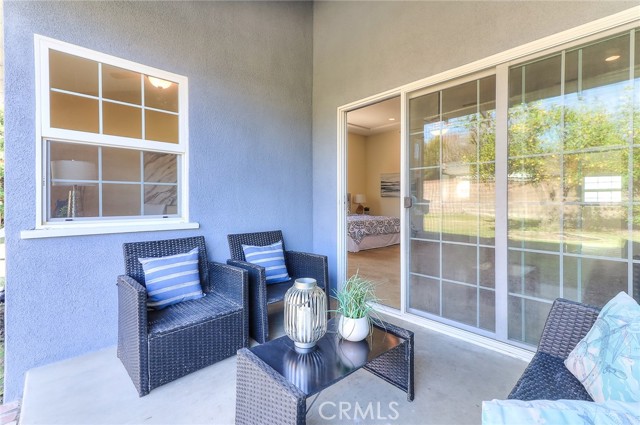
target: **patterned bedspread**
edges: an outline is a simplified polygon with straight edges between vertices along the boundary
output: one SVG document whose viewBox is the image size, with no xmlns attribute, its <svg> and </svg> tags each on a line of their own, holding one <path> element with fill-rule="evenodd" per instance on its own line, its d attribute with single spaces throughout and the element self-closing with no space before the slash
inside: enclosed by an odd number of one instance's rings
<svg viewBox="0 0 640 425">
<path fill-rule="evenodd" d="M 398 217 L 382 216 L 356 215 L 347 216 L 348 222 L 348 234 L 358 245 L 366 235 L 378 235 L 398 233 L 400 232 L 400 220 Z"/>
</svg>

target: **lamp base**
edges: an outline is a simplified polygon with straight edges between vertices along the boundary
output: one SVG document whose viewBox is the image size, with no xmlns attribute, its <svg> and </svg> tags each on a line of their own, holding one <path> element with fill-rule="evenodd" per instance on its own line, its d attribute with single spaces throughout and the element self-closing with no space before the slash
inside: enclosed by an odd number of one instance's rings
<svg viewBox="0 0 640 425">
<path fill-rule="evenodd" d="M 364 212 L 364 206 L 362 204 L 358 204 L 358 206 L 355 211 L 356 214 L 363 214 Z"/>
</svg>

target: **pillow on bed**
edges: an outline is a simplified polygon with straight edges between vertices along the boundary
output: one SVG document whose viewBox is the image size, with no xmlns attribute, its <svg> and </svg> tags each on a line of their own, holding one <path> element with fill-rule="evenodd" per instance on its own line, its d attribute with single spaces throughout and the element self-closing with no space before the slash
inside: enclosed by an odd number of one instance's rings
<svg viewBox="0 0 640 425">
<path fill-rule="evenodd" d="M 269 284 L 285 282 L 291 279 L 286 268 L 282 240 L 270 245 L 264 246 L 241 245 L 247 262 L 265 267 L 266 283 Z"/>
</svg>

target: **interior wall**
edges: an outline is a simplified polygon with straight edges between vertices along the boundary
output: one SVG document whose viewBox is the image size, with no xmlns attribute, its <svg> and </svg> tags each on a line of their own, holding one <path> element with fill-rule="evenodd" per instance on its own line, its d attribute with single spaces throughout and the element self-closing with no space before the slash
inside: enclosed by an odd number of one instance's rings
<svg viewBox="0 0 640 425">
<path fill-rule="evenodd" d="M 637 2 L 608 1 L 604 2 L 567 1 L 556 2 L 534 1 L 495 2 L 490 1 L 460 2 L 431 1 L 423 2 L 366 1 L 350 2 L 315 1 L 313 24 L 313 221 L 315 250 L 329 253 L 330 275 L 333 282 L 337 277 L 337 220 L 337 168 L 338 164 L 336 111 L 338 107 L 481 59 L 492 55 L 636 6 Z"/>
<path fill-rule="evenodd" d="M 368 136 L 366 143 L 366 160 L 367 204 L 371 209 L 370 214 L 399 217 L 400 211 L 400 197 L 381 197 L 380 184 L 381 174 L 386 173 L 400 173 L 400 130 L 395 130 Z"/>
<path fill-rule="evenodd" d="M 366 154 L 366 137 L 355 133 L 348 133 L 348 150 L 347 154 L 348 160 L 347 173 L 347 193 L 350 193 L 352 198 L 350 212 L 354 213 L 357 205 L 353 203 L 353 197 L 357 194 L 366 194 L 367 186 L 367 177 L 366 173 L 367 169 Z"/>
<path fill-rule="evenodd" d="M 265 230 L 282 229 L 288 249 L 308 251 L 312 250 L 311 118 L 313 5 L 307 2 L 36 2 L 4 1 L 6 107 L 6 246 L 7 250 L 5 402 L 21 398 L 25 370 L 116 344 L 117 312 L 116 276 L 124 272 L 122 243 L 205 235 L 209 259 L 224 263 L 229 256 L 226 234 Z M 137 233 L 21 240 L 19 231 L 35 228 L 35 93 L 34 34 L 39 34 L 185 76 L 189 78 L 190 221 L 201 223 L 198 230 Z"/>
</svg>

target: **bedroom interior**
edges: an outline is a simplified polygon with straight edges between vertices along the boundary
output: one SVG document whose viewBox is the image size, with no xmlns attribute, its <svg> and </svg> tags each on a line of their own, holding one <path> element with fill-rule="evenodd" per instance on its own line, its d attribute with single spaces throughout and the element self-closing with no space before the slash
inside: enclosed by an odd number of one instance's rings
<svg viewBox="0 0 640 425">
<path fill-rule="evenodd" d="M 347 116 L 348 128 L 347 179 L 348 201 L 347 224 L 347 275 L 351 276 L 357 272 L 362 276 L 378 284 L 376 292 L 382 303 L 390 307 L 400 309 L 400 216 L 402 208 L 400 194 L 400 98 L 396 97 L 349 112 Z"/>
</svg>

